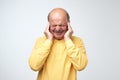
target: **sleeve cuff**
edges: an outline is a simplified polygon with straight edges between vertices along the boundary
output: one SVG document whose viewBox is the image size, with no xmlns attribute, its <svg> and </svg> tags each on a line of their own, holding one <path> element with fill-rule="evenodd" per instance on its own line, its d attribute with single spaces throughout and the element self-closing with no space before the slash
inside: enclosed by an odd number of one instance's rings
<svg viewBox="0 0 120 80">
<path fill-rule="evenodd" d="M 65 42 L 67 49 L 74 46 L 74 42 L 73 44 L 72 40 L 69 40 L 65 41 Z"/>
<path fill-rule="evenodd" d="M 46 47 L 50 47 L 52 45 L 52 41 L 48 39 L 47 38 L 44 44 Z"/>
</svg>

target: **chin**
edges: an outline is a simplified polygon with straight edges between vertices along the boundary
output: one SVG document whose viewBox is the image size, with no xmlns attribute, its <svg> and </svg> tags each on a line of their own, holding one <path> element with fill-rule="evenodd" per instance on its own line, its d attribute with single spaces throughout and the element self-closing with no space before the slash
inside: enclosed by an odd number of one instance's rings
<svg viewBox="0 0 120 80">
<path fill-rule="evenodd" d="M 58 36 L 54 37 L 55 39 L 60 40 L 64 38 L 62 37 L 56 37 Z"/>
<path fill-rule="evenodd" d="M 60 35 L 54 34 L 53 34 L 55 39 L 59 40 L 64 39 L 64 33 Z"/>
</svg>

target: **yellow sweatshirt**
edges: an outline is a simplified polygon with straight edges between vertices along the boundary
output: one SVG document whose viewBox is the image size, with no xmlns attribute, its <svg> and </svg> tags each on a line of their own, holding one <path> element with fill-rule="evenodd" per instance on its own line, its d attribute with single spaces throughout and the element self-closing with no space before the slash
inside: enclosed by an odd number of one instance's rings
<svg viewBox="0 0 120 80">
<path fill-rule="evenodd" d="M 76 80 L 76 74 L 77 70 L 83 70 L 86 66 L 88 62 L 86 54 L 86 51 L 83 43 L 81 39 L 77 37 L 73 36 L 72 35 L 71 40 L 66 41 L 62 40 L 55 40 L 51 41 L 45 38 L 47 37 L 44 36 L 42 37 L 37 39 L 36 43 L 33 49 L 29 59 L 29 64 L 31 68 L 32 69 L 36 71 L 39 71 L 38 75 L 37 80 Z"/>
</svg>

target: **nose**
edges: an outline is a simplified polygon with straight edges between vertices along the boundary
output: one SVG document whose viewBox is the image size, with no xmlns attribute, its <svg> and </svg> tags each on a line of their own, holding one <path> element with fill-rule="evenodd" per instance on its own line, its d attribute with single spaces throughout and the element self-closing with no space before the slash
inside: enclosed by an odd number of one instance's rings
<svg viewBox="0 0 120 80">
<path fill-rule="evenodd" d="M 58 24 L 56 27 L 56 30 L 60 30 L 60 26 Z"/>
</svg>

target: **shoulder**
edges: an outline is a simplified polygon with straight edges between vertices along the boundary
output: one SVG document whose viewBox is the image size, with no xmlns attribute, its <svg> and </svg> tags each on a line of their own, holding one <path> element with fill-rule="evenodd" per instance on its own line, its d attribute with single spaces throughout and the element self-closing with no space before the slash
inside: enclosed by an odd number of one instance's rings
<svg viewBox="0 0 120 80">
<path fill-rule="evenodd" d="M 42 37 L 37 37 L 35 44 L 35 47 L 39 47 L 41 43 L 42 45 L 46 39 L 46 37 L 44 36 L 40 36 Z"/>
<path fill-rule="evenodd" d="M 46 38 L 44 35 L 42 36 L 37 37 L 37 40 L 45 40 Z"/>
<path fill-rule="evenodd" d="M 83 45 L 83 41 L 81 37 L 73 36 L 71 38 L 74 44 L 78 46 Z"/>
<path fill-rule="evenodd" d="M 47 39 L 46 38 L 44 35 L 39 37 L 36 39 L 36 42 L 43 42 Z"/>
<path fill-rule="evenodd" d="M 83 40 L 81 38 L 76 36 L 73 36 L 71 37 L 72 41 L 78 42 Z"/>
</svg>

